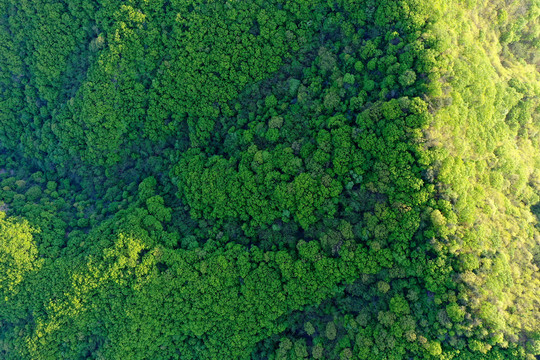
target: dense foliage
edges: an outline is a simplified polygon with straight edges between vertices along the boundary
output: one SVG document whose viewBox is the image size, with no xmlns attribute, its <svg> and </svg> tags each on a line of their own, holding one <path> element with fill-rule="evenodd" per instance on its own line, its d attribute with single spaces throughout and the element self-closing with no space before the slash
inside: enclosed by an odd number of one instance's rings
<svg viewBox="0 0 540 360">
<path fill-rule="evenodd" d="M 0 357 L 8 359 L 531 359 L 540 354 L 540 80 L 539 65 L 540 5 L 537 0 L 506 1 L 363 0 L 309 1 L 257 0 L 245 1 L 153 0 L 0 0 Z"/>
</svg>

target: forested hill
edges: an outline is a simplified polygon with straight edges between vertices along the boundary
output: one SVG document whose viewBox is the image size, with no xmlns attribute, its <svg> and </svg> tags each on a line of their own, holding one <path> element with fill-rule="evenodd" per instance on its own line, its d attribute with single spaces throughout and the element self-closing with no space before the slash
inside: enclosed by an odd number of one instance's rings
<svg viewBox="0 0 540 360">
<path fill-rule="evenodd" d="M 351 359 L 536 360 L 540 354 L 540 8 L 539 0 L 175 0 L 0 0 L 0 359 L 280 359 Z"/>
</svg>

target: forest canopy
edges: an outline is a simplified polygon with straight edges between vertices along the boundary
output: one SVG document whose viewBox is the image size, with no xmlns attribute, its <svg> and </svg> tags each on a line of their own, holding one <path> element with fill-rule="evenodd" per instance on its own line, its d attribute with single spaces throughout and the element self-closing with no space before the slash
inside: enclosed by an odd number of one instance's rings
<svg viewBox="0 0 540 360">
<path fill-rule="evenodd" d="M 355 359 L 534 360 L 540 356 L 540 5 L 537 0 L 357 0 L 316 1 L 312 0 L 0 0 L 0 359 Z"/>
</svg>

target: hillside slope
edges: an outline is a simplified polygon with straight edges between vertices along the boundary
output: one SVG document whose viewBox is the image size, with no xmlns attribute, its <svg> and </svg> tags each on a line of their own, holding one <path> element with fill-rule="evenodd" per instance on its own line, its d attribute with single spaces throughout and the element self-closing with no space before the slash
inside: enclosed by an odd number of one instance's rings
<svg viewBox="0 0 540 360">
<path fill-rule="evenodd" d="M 540 353 L 540 77 L 539 69 L 540 5 L 537 1 L 434 1 L 414 0 L 264 1 L 96 0 L 28 1 L 0 0 L 0 195 L 2 215 L 0 219 L 0 355 L 7 359 L 532 359 Z"/>
</svg>

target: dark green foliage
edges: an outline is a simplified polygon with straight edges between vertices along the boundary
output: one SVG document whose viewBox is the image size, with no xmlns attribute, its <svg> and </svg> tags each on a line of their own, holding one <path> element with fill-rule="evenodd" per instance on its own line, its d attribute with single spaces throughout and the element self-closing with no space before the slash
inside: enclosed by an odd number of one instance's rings
<svg viewBox="0 0 540 360">
<path fill-rule="evenodd" d="M 531 359 L 540 354 L 539 270 L 540 145 L 538 51 L 538 4 L 534 1 L 502 2 L 398 0 L 278 1 L 226 1 L 110 0 L 28 1 L 0 0 L 0 359 Z"/>
</svg>

